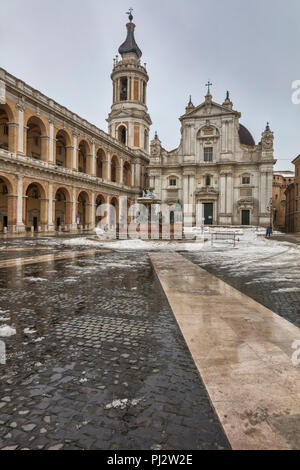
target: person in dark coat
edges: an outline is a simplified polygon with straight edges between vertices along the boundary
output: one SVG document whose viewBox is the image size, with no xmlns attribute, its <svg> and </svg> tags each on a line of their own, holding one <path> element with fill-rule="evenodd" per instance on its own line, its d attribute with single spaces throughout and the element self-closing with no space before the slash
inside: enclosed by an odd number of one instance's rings
<svg viewBox="0 0 300 470">
<path fill-rule="evenodd" d="M 271 237 L 272 229 L 269 225 L 266 231 L 266 238 L 270 238 Z"/>
</svg>

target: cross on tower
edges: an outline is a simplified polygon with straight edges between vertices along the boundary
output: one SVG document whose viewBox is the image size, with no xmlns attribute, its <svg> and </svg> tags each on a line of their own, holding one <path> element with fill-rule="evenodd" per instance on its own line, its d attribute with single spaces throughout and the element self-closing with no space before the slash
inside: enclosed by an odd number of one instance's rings
<svg viewBox="0 0 300 470">
<path fill-rule="evenodd" d="M 210 79 L 207 84 L 204 86 L 208 87 L 208 94 L 210 94 L 210 87 L 213 85 L 210 81 Z"/>
<path fill-rule="evenodd" d="M 129 19 L 131 22 L 133 18 L 132 11 L 133 13 L 133 8 L 131 7 L 130 7 L 128 12 L 125 14 L 129 15 Z"/>
</svg>

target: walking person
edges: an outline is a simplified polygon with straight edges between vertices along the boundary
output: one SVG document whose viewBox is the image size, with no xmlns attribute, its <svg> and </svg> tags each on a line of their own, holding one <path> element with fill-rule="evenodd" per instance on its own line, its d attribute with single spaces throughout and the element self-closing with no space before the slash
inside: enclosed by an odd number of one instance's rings
<svg viewBox="0 0 300 470">
<path fill-rule="evenodd" d="M 272 229 L 270 226 L 268 226 L 266 232 L 266 238 L 270 238 L 271 237 Z"/>
</svg>

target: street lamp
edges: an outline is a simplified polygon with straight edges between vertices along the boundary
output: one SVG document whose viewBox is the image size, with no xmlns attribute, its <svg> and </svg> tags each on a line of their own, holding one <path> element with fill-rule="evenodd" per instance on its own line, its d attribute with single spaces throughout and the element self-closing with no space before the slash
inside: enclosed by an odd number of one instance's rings
<svg viewBox="0 0 300 470">
<path fill-rule="evenodd" d="M 267 211 L 270 212 L 270 226 L 273 232 L 273 199 L 271 198 L 269 202 L 269 204 L 267 208 Z"/>
</svg>

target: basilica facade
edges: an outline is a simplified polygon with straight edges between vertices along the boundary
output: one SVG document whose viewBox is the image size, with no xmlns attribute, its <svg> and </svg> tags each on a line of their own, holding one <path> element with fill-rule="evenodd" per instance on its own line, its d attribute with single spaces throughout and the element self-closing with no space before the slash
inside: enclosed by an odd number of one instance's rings
<svg viewBox="0 0 300 470">
<path fill-rule="evenodd" d="M 113 99 L 111 111 L 108 116 L 108 134 L 4 70 L 0 68 L 0 231 L 21 233 L 27 230 L 43 232 L 91 230 L 97 225 L 97 208 L 104 203 L 109 204 L 115 208 L 117 218 L 124 218 L 127 214 L 121 214 L 120 197 L 126 196 L 129 207 L 141 199 L 143 189 L 153 189 L 156 199 L 173 207 L 178 202 L 182 208 L 186 203 L 192 207 L 190 216 L 193 223 L 232 225 L 267 225 L 269 220 L 267 206 L 272 195 L 273 151 L 273 134 L 268 125 L 257 146 L 248 130 L 239 123 L 240 113 L 235 111 L 228 95 L 222 105 L 213 102 L 210 92 L 206 95 L 204 103 L 196 107 L 190 101 L 182 118 L 182 136 L 179 148 L 169 153 L 163 148 L 158 136 L 149 144 L 150 127 L 152 123 L 147 109 L 147 89 L 149 78 L 145 64 L 140 63 L 142 54 L 135 40 L 133 17 L 130 13 L 125 42 L 119 47 L 119 55 L 114 60 L 112 75 Z M 108 210 L 107 217 L 109 224 L 110 214 Z"/>
<path fill-rule="evenodd" d="M 151 144 L 151 154 L 149 170 L 150 185 L 159 199 L 173 207 L 179 204 L 184 207 L 191 224 L 204 225 L 254 225 L 267 226 L 270 222 L 270 216 L 272 192 L 273 167 L 275 163 L 273 153 L 274 136 L 268 124 L 262 135 L 261 141 L 256 145 L 251 133 L 240 123 L 241 114 L 233 109 L 233 105 L 227 92 L 225 101 L 221 104 L 214 102 L 209 89 L 204 102 L 198 106 L 194 106 L 190 98 L 184 114 L 180 117 L 181 127 L 181 139 L 179 147 L 170 152 L 165 150 L 157 134 Z"/>
</svg>

